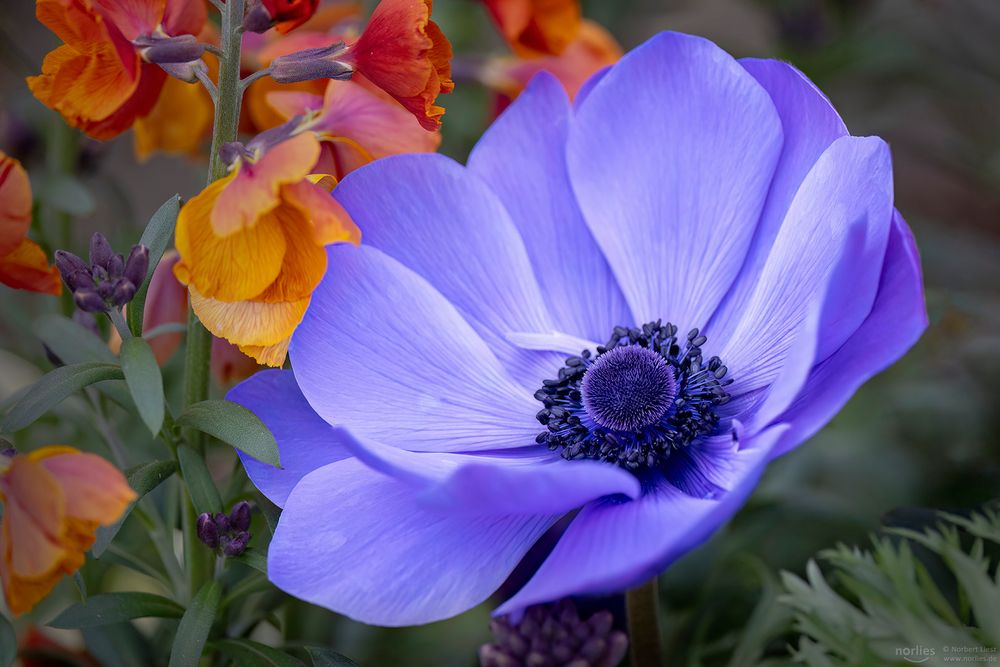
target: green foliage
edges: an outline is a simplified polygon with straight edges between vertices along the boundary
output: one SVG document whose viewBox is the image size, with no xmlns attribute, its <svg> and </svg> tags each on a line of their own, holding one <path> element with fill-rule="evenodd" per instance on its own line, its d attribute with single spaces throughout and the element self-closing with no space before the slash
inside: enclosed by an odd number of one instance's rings
<svg viewBox="0 0 1000 667">
<path fill-rule="evenodd" d="M 222 590 L 220 584 L 214 580 L 206 583 L 199 591 L 182 617 L 172 644 L 169 667 L 196 667 L 199 661 L 218 609 Z"/>
<path fill-rule="evenodd" d="M 107 380 L 122 379 L 123 375 L 120 367 L 114 364 L 99 362 L 89 362 L 60 367 L 45 375 L 20 396 L 6 414 L 0 426 L 0 432 L 11 433 L 19 430 L 31 424 L 43 414 L 57 405 L 73 393 L 93 384 Z"/>
<path fill-rule="evenodd" d="M 871 551 L 844 546 L 822 552 L 819 557 L 832 570 L 826 575 L 815 561 L 808 563 L 805 579 L 786 572 L 782 575 L 787 594 L 781 599 L 795 611 L 795 628 L 801 635 L 794 656 L 797 661 L 815 667 L 854 667 L 866 665 L 906 665 L 926 657 L 929 664 L 938 664 L 948 656 L 969 655 L 960 651 L 983 651 L 979 657 L 996 656 L 1000 641 L 1000 579 L 996 556 L 988 557 L 986 549 L 1000 546 L 1000 514 L 988 511 L 970 518 L 943 514 L 943 525 L 920 532 L 909 529 L 888 529 L 889 536 L 873 538 Z M 963 548 L 963 537 L 972 544 Z"/>
<path fill-rule="evenodd" d="M 176 450 L 182 474 L 197 513 L 214 513 L 223 511 L 221 498 L 203 458 L 188 445 L 182 445 Z"/>
<path fill-rule="evenodd" d="M 176 472 L 177 464 L 171 460 L 153 461 L 136 467 L 127 472 L 126 476 L 130 487 L 134 490 L 138 497 L 125 511 L 120 519 L 112 525 L 98 528 L 95 541 L 91 551 L 95 558 L 100 558 L 119 531 L 122 525 L 135 506 L 143 497 Z"/>
<path fill-rule="evenodd" d="M 184 608 L 173 600 L 157 595 L 141 592 L 122 592 L 93 595 L 84 602 L 72 605 L 48 623 L 51 627 L 68 629 L 106 625 L 146 617 L 180 618 L 184 612 Z"/>
<path fill-rule="evenodd" d="M 162 376 L 155 357 L 148 343 L 144 339 L 132 337 L 122 341 L 120 357 L 123 374 L 139 414 L 143 421 L 155 437 L 159 433 L 164 417 L 164 396 Z"/>
<path fill-rule="evenodd" d="M 139 243 L 146 246 L 149 250 L 149 263 L 146 279 L 139 287 L 129 306 L 126 311 L 126 315 L 129 328 L 133 335 L 137 337 L 143 334 L 143 326 L 144 306 L 151 278 L 155 269 L 166 249 L 172 237 L 180 207 L 180 196 L 174 195 L 165 202 L 154 214 L 149 221 L 140 239 Z"/>
<path fill-rule="evenodd" d="M 277 444 L 270 431 L 257 416 L 242 406 L 229 401 L 219 400 L 206 400 L 190 406 L 177 419 L 177 426 L 192 428 L 215 437 L 261 461 L 276 467 L 280 466 Z"/>
</svg>

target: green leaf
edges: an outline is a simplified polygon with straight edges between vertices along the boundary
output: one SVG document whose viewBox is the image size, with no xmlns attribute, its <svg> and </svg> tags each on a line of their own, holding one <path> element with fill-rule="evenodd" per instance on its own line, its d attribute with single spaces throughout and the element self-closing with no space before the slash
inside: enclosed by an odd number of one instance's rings
<svg viewBox="0 0 1000 667">
<path fill-rule="evenodd" d="M 313 667 L 358 667 L 357 663 L 329 648 L 321 647 L 306 646 L 304 648 L 312 662 Z"/>
<path fill-rule="evenodd" d="M 137 618 L 153 617 L 166 618 L 180 618 L 184 613 L 184 608 L 173 600 L 154 594 L 142 592 L 121 592 L 92 595 L 84 602 L 71 605 L 48 624 L 52 627 L 66 629 L 75 629 L 119 623 Z"/>
<path fill-rule="evenodd" d="M 9 667 L 12 665 L 17 653 L 17 645 L 15 632 L 9 620 L 4 616 L 0 614 L 0 667 Z"/>
<path fill-rule="evenodd" d="M 211 435 L 261 461 L 276 467 L 280 466 L 277 444 L 273 435 L 259 418 L 241 405 L 226 400 L 207 400 L 189 406 L 176 421 L 178 426 L 192 428 Z"/>
<path fill-rule="evenodd" d="M 58 404 L 73 393 L 97 382 L 123 378 L 122 369 L 117 365 L 100 362 L 87 362 L 58 368 L 45 375 L 27 389 L 10 409 L 0 426 L 0 432 L 12 433 L 30 425 L 44 413 Z"/>
<path fill-rule="evenodd" d="M 219 605 L 222 590 L 219 583 L 213 580 L 208 582 L 199 590 L 181 619 L 172 645 L 169 663 L 169 667 L 197 667 Z"/>
<path fill-rule="evenodd" d="M 61 174 L 48 177 L 42 184 L 38 198 L 58 211 L 76 216 L 86 216 L 93 212 L 95 207 L 94 199 L 90 193 L 77 178 L 69 174 Z"/>
<path fill-rule="evenodd" d="M 252 640 L 242 639 L 223 639 L 212 643 L 213 647 L 232 658 L 236 665 L 257 665 L 273 667 L 305 667 L 303 662 L 279 650 Z"/>
<path fill-rule="evenodd" d="M 267 562 L 266 555 L 257 549 L 250 548 L 245 551 L 240 556 L 234 557 L 234 559 L 266 575 L 267 573 Z"/>
<path fill-rule="evenodd" d="M 115 364 L 116 359 L 106 343 L 90 330 L 72 319 L 56 314 L 47 314 L 37 319 L 34 323 L 32 329 L 34 333 L 63 363 L 72 364 L 96 361 Z"/>
<path fill-rule="evenodd" d="M 119 624 L 85 628 L 81 630 L 88 651 L 102 667 L 136 667 L 159 664 L 154 657 L 154 651 L 149 642 L 130 622 Z"/>
<path fill-rule="evenodd" d="M 127 471 L 126 475 L 129 485 L 137 494 L 136 500 L 128 506 L 118 521 L 109 526 L 102 526 L 97 529 L 95 542 L 91 550 L 92 554 L 95 558 L 100 558 L 119 531 L 125 520 L 139 500 L 176 472 L 177 466 L 175 462 L 170 460 L 162 460 L 143 464 Z"/>
<path fill-rule="evenodd" d="M 169 199 L 155 212 L 145 228 L 139 243 L 146 246 L 149 250 L 149 263 L 146 278 L 139 288 L 126 310 L 126 318 L 130 331 L 137 337 L 142 335 L 144 307 L 150 280 L 154 271 L 167 247 L 173 234 L 180 208 L 180 198 L 177 194 Z"/>
<path fill-rule="evenodd" d="M 223 508 L 221 498 L 204 461 L 198 453 L 185 444 L 178 447 L 177 453 L 182 473 L 195 508 L 198 513 L 211 513 L 222 512 Z"/>
<path fill-rule="evenodd" d="M 151 348 L 143 339 L 133 337 L 123 341 L 120 354 L 122 371 L 140 416 L 155 438 L 161 429 L 164 416 L 164 395 L 162 378 L 159 367 Z"/>
</svg>

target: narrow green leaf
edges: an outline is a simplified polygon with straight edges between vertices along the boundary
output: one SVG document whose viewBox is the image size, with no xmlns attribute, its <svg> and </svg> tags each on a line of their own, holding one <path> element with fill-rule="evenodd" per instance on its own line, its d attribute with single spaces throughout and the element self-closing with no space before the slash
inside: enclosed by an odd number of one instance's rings
<svg viewBox="0 0 1000 667">
<path fill-rule="evenodd" d="M 259 418 L 241 405 L 226 400 L 206 400 L 190 406 L 177 419 L 177 426 L 192 428 L 213 436 L 261 461 L 276 467 L 280 466 L 277 444 L 273 435 Z"/>
<path fill-rule="evenodd" d="M 313 667 L 358 667 L 357 663 L 331 649 L 323 647 L 306 646 L 304 648 L 312 662 Z"/>
<path fill-rule="evenodd" d="M 305 667 L 303 662 L 279 650 L 255 641 L 244 639 L 223 639 L 212 643 L 213 647 L 230 657 L 238 665 L 257 665 L 273 667 Z"/>
<path fill-rule="evenodd" d="M 234 558 L 236 560 L 266 575 L 267 573 L 267 559 L 265 554 L 256 549 L 251 548 L 246 550 L 243 554 Z"/>
<path fill-rule="evenodd" d="M 140 416 L 155 437 L 159 433 L 164 417 L 164 395 L 162 377 L 155 357 L 148 343 L 142 339 L 133 337 L 123 341 L 120 354 L 122 370 L 127 384 Z"/>
<path fill-rule="evenodd" d="M 83 628 L 81 631 L 88 651 L 102 667 L 143 667 L 160 663 L 154 657 L 154 650 L 145 636 L 130 623 Z"/>
<path fill-rule="evenodd" d="M 199 590 L 181 619 L 172 645 L 169 663 L 169 667 L 197 667 L 217 611 L 221 596 L 221 585 L 213 580 L 208 582 Z"/>
<path fill-rule="evenodd" d="M 63 363 L 70 364 L 98 361 L 108 363 L 115 363 L 115 356 L 108 347 L 107 343 L 81 324 L 69 318 L 55 314 L 46 314 L 36 320 L 31 328 L 35 334 Z"/>
<path fill-rule="evenodd" d="M 181 445 L 177 451 L 178 458 L 183 476 L 195 508 L 198 513 L 214 513 L 223 511 L 221 498 L 204 461 L 199 454 L 186 445 Z"/>
<path fill-rule="evenodd" d="M 0 614 L 0 667 L 9 667 L 12 665 L 17 653 L 17 645 L 15 632 L 9 620 L 4 616 Z"/>
<path fill-rule="evenodd" d="M 176 472 L 177 466 L 175 462 L 170 460 L 162 460 L 143 464 L 127 471 L 126 476 L 130 487 L 135 491 L 138 496 L 134 502 L 128 506 L 120 519 L 110 526 L 102 526 L 97 529 L 95 542 L 91 550 L 92 554 L 95 558 L 100 558 L 118 532 L 135 505 L 143 497 Z"/>
<path fill-rule="evenodd" d="M 87 362 L 58 368 L 45 375 L 29 388 L 10 409 L 0 425 L 0 432 L 12 433 L 30 425 L 44 413 L 58 404 L 73 393 L 97 382 L 123 378 L 122 369 L 117 365 L 100 362 Z"/>
<path fill-rule="evenodd" d="M 43 181 L 38 197 L 43 201 L 58 211 L 76 216 L 86 216 L 93 212 L 95 207 L 94 198 L 78 178 L 70 174 L 61 174 L 48 177 Z"/>
<path fill-rule="evenodd" d="M 140 286 L 126 310 L 126 318 L 130 331 L 137 337 L 142 335 L 144 307 L 150 280 L 172 237 L 180 207 L 180 199 L 179 195 L 174 195 L 163 204 L 153 215 L 147 224 L 139 243 L 146 246 L 149 250 L 149 263 L 146 278 Z"/>
<path fill-rule="evenodd" d="M 184 608 L 173 600 L 154 594 L 142 592 L 122 592 L 91 595 L 85 602 L 71 605 L 48 624 L 52 627 L 66 629 L 76 629 L 106 625 L 144 617 L 179 618 L 184 614 Z"/>
</svg>

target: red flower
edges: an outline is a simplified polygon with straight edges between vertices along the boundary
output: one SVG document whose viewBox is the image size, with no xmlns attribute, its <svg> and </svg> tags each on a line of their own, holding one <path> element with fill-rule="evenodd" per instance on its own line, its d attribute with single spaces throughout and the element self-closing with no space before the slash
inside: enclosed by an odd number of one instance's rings
<svg viewBox="0 0 1000 667">
<path fill-rule="evenodd" d="M 315 14 L 319 5 L 319 0 L 262 0 L 262 4 L 277 30 L 282 33 L 286 33 L 303 24 Z"/>
<path fill-rule="evenodd" d="M 579 32 L 581 21 L 580 9 L 578 0 L 482 0 L 500 31 L 515 52 L 520 56 L 559 55 L 573 42 Z"/>
<path fill-rule="evenodd" d="M 451 45 L 437 24 L 430 19 L 432 8 L 432 0 L 382 0 L 373 13 L 365 30 L 338 60 L 348 65 L 394 98 L 415 115 L 424 128 L 431 131 L 439 129 L 444 109 L 434 103 L 438 95 L 451 92 L 455 86 L 451 78 Z"/>
</svg>

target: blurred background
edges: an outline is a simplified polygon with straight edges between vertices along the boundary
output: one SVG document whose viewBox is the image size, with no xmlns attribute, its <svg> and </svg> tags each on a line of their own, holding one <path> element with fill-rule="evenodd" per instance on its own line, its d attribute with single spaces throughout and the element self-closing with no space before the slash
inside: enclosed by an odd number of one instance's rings
<svg viewBox="0 0 1000 667">
<path fill-rule="evenodd" d="M 594 0 L 583 2 L 585 16 L 602 24 L 627 51 L 662 29 L 706 35 L 736 56 L 777 57 L 796 64 L 828 94 L 854 135 L 881 135 L 892 145 L 898 207 L 913 228 L 922 253 L 931 327 L 904 360 L 866 385 L 836 419 L 813 440 L 771 466 L 761 486 L 732 523 L 709 543 L 672 567 L 661 579 L 664 631 L 676 664 L 726 664 L 747 618 L 782 569 L 800 573 L 816 552 L 839 543 L 862 545 L 883 523 L 917 525 L 927 522 L 925 509 L 969 510 L 1000 496 L 1000 1 L 988 0 Z M 30 96 L 22 77 L 35 73 L 56 39 L 33 19 L 33 2 L 5 0 L 0 23 L 0 149 L 23 161 L 44 204 L 37 238 L 49 252 L 60 246 L 82 254 L 91 233 L 100 228 L 118 248 L 134 244 L 147 217 L 171 194 L 194 195 L 204 181 L 204 162 L 159 154 L 137 168 L 130 133 L 104 145 L 79 136 Z M 464 666 L 475 664 L 475 649 L 489 638 L 487 606 L 452 620 L 420 628 L 391 630 L 365 627 L 278 595 L 273 625 L 258 632 L 263 642 L 280 628 L 292 640 L 323 641 L 364 665 Z M 470 0 L 436 0 L 433 14 L 455 47 L 457 91 L 439 100 L 445 107 L 442 151 L 462 161 L 499 106 L 495 93 L 482 83 L 485 62 L 506 50 L 481 5 Z M 0 289 L 0 400 L 51 366 L 31 330 L 40 315 L 60 310 L 56 299 Z M 19 435 L 25 447 L 60 441 L 101 450 L 96 426 L 69 400 L 58 413 Z M 113 651 L 92 639 L 89 646 L 102 664 L 131 664 L 129 641 L 116 638 Z M 768 655 L 787 655 L 789 620 L 776 611 Z M 148 432 L 125 432 L 131 447 L 151 447 Z M 164 369 L 167 389 L 176 384 L 181 354 Z M 65 605 L 56 597 L 38 613 L 41 620 Z M 79 644 L 79 637 L 64 633 L 58 641 Z"/>
</svg>

